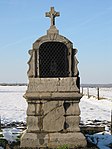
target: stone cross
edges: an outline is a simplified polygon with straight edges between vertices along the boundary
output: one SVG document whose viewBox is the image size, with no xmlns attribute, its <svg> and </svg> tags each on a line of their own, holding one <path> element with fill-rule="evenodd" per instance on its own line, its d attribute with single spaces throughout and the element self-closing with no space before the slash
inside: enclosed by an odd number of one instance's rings
<svg viewBox="0 0 112 149">
<path fill-rule="evenodd" d="M 55 11 L 53 6 L 52 8 L 51 6 L 50 11 L 51 12 L 46 12 L 45 16 L 51 18 L 51 26 L 55 25 L 55 17 L 61 16 L 60 15 L 60 13 Z"/>
</svg>

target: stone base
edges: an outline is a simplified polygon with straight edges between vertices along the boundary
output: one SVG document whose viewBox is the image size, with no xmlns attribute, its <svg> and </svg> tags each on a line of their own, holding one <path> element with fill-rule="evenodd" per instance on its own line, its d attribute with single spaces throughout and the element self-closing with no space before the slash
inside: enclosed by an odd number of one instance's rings
<svg viewBox="0 0 112 149">
<path fill-rule="evenodd" d="M 67 145 L 72 149 L 80 147 L 86 147 L 87 143 L 86 144 L 86 140 L 83 134 L 79 132 L 69 133 L 29 133 L 25 132 L 22 137 L 21 140 L 21 147 L 36 148 L 48 148 L 46 147 L 54 149 L 58 147 L 66 144 Z"/>
<path fill-rule="evenodd" d="M 26 98 L 28 103 L 27 114 L 27 130 L 23 135 L 21 139 L 21 147 L 32 148 L 56 148 L 63 145 L 67 144 L 70 148 L 85 147 L 86 145 L 86 140 L 82 133 L 81 134 L 79 126 L 80 118 L 79 114 L 80 116 L 79 102 L 82 96 L 79 92 L 79 88 L 77 86 L 77 78 L 75 77 L 69 77 L 65 78 L 30 78 L 29 81 L 28 89 L 25 95 L 25 99 Z"/>
</svg>

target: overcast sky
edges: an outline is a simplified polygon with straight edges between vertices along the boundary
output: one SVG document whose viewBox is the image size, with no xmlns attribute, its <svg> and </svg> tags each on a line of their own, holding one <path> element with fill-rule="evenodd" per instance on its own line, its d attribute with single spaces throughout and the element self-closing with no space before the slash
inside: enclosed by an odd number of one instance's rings
<svg viewBox="0 0 112 149">
<path fill-rule="evenodd" d="M 79 68 L 81 80 L 81 83 L 112 83 L 112 0 L 0 0 L 0 83 L 5 82 L 13 83 L 26 82 L 28 81 L 27 74 L 28 67 L 27 62 L 29 59 L 28 50 L 32 48 L 32 44 L 41 36 L 45 35 L 47 30 L 50 25 L 50 19 L 45 17 L 45 12 L 50 10 L 50 6 L 55 6 L 55 10 L 60 12 L 61 16 L 56 18 L 56 25 L 59 30 L 60 34 L 66 37 L 73 42 L 74 48 L 78 49 L 77 57 L 79 62 L 78 68 Z"/>
</svg>

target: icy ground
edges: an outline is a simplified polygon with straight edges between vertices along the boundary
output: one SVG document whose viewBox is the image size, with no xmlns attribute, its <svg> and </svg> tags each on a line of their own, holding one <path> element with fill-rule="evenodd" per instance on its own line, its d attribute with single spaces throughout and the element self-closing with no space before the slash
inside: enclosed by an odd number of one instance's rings
<svg viewBox="0 0 112 149">
<path fill-rule="evenodd" d="M 25 86 L 0 86 L 0 114 L 2 123 L 10 123 L 14 121 L 18 122 L 26 122 L 26 116 L 27 104 L 23 96 L 25 92 L 27 87 Z M 98 101 L 96 97 L 97 93 L 95 88 L 91 88 L 90 91 L 90 96 L 89 100 L 86 94 L 86 89 L 87 91 L 86 87 L 84 90 L 84 94 L 85 94 L 82 98 L 80 104 L 79 104 L 81 112 L 81 121 L 85 124 L 87 124 L 93 121 L 94 120 L 105 121 L 109 122 L 111 121 L 111 117 L 112 99 L 112 88 L 101 88 L 100 91 L 100 97 L 103 99 Z M 111 135 L 108 133 L 101 133 L 99 134 L 89 135 L 87 136 L 88 140 L 89 140 L 95 144 L 101 149 L 108 149 L 112 148 L 112 145 L 110 148 L 109 145 L 112 144 L 112 135 Z M 9 131 L 8 129 L 4 129 L 4 136 L 6 133 L 6 137 L 10 138 L 10 141 L 11 139 L 12 135 L 12 131 L 11 129 L 10 133 L 11 134 L 7 133 Z M 19 130 L 14 129 L 13 131 L 17 131 Z"/>
</svg>

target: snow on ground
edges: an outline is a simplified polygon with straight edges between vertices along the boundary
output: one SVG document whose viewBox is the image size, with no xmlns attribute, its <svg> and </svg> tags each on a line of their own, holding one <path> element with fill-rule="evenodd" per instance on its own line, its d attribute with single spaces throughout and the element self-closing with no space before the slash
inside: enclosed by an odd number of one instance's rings
<svg viewBox="0 0 112 149">
<path fill-rule="evenodd" d="M 24 94 L 26 89 L 26 86 L 0 86 L 0 115 L 3 123 L 9 122 L 9 123 L 13 121 L 24 121 L 25 123 L 27 104 L 24 98 L 23 97 Z"/>
<path fill-rule="evenodd" d="M 99 94 L 100 98 L 103 98 L 112 99 L 112 88 L 99 88 Z M 90 96 L 93 95 L 96 97 L 97 97 L 97 88 L 89 88 L 89 94 Z M 83 92 L 86 96 L 88 93 L 88 88 L 83 88 Z M 81 90 L 82 92 L 82 87 Z"/>
<path fill-rule="evenodd" d="M 25 122 L 26 120 L 26 113 L 27 105 L 26 101 L 23 97 L 24 94 L 27 88 L 26 86 L 0 86 L 0 113 L 2 121 L 3 122 L 21 121 Z M 88 120 L 105 120 L 109 121 L 111 120 L 111 116 L 112 98 L 112 88 L 101 88 L 102 92 L 100 92 L 100 95 L 107 97 L 109 97 L 109 98 L 101 100 L 97 100 L 96 98 L 92 96 L 88 99 L 88 97 L 87 96 L 83 96 L 79 105 L 80 106 L 81 114 L 81 119 L 84 123 L 85 122 Z M 91 88 L 91 92 L 94 96 L 96 90 L 95 88 Z"/>
<path fill-rule="evenodd" d="M 25 86 L 0 86 L 0 115 L 3 123 L 9 123 L 14 121 L 21 122 L 21 121 L 25 122 L 26 120 L 26 115 L 27 105 L 26 101 L 23 97 L 27 87 Z M 107 99 L 97 100 L 95 96 L 96 95 L 97 95 L 96 89 L 95 88 L 91 88 L 91 95 L 89 99 L 88 98 L 86 95 L 86 89 L 83 91 L 85 91 L 85 95 L 82 98 L 79 105 L 80 106 L 81 114 L 81 121 L 82 121 L 87 124 L 87 121 L 90 120 L 98 120 L 105 121 L 103 120 L 109 121 L 111 120 L 111 116 L 112 100 L 112 88 L 101 88 L 100 91 L 100 97 L 106 98 Z M 99 133 L 92 135 L 86 135 L 87 139 L 94 144 L 98 146 L 99 149 L 111 149 L 112 147 L 112 135 L 111 135 L 108 133 L 102 132 L 104 133 Z M 5 128 L 3 131 L 3 134 L 7 140 L 12 141 L 15 139 L 22 130 L 21 131 L 19 130 L 18 132 L 17 128 L 13 128 L 13 130 L 9 128 Z M 3 149 L 1 146 L 0 149 Z M 11 134 L 16 134 L 14 135 Z"/>
<path fill-rule="evenodd" d="M 111 115 L 112 101 L 110 100 L 98 100 L 94 97 L 90 97 L 88 100 L 87 96 L 83 96 L 83 98 L 82 98 L 80 103 L 79 104 L 81 111 L 81 119 L 83 122 L 87 122 L 89 120 L 98 120 L 105 121 L 103 120 L 110 121 L 111 121 Z"/>
<path fill-rule="evenodd" d="M 88 92 L 88 88 L 83 88 L 83 91 L 84 95 L 79 105 L 80 105 L 81 113 L 81 119 L 84 123 L 85 122 L 88 120 L 102 120 L 111 121 L 111 117 L 112 103 L 112 88 L 99 88 L 99 93 L 100 99 L 103 99 L 101 100 L 97 100 L 97 88 L 89 88 L 89 96 L 90 96 L 89 100 L 87 96 Z"/>
</svg>

